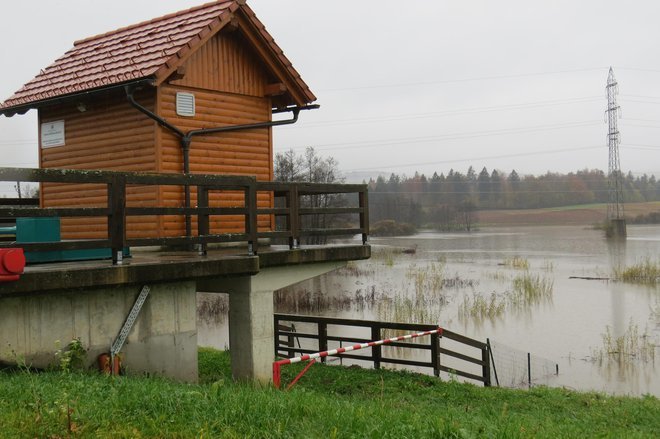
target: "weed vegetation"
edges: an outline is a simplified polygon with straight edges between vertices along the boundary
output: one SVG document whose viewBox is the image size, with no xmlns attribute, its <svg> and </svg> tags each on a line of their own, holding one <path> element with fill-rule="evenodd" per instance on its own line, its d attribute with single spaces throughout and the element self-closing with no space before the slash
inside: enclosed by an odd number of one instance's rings
<svg viewBox="0 0 660 439">
<path fill-rule="evenodd" d="M 657 285 L 660 281 L 660 259 L 654 261 L 649 258 L 631 266 L 620 269 L 615 269 L 614 277 L 619 280 L 624 282 L 651 285 Z"/>
<path fill-rule="evenodd" d="M 503 261 L 500 265 L 507 266 L 518 269 L 527 270 L 530 268 L 529 261 L 525 258 L 519 256 L 515 256 L 512 258 L 508 258 Z"/>
<path fill-rule="evenodd" d="M 525 311 L 533 306 L 551 301 L 553 294 L 553 282 L 551 278 L 539 275 L 535 275 L 526 270 L 524 273 L 514 276 L 511 280 L 511 288 L 502 294 L 492 293 L 488 295 L 477 292 L 473 292 L 472 296 L 464 295 L 463 300 L 458 307 L 459 318 L 464 321 L 471 318 L 478 322 L 488 319 L 493 320 L 502 316 L 507 309 L 518 311 Z"/>
<path fill-rule="evenodd" d="M 527 271 L 521 275 L 514 277 L 512 284 L 512 292 L 510 299 L 512 306 L 519 308 L 526 308 L 530 306 L 549 301 L 552 299 L 554 282 L 551 278 L 539 275 L 532 274 Z"/>
<path fill-rule="evenodd" d="M 230 378 L 228 354 L 202 348 L 199 355 L 200 384 L 181 384 L 158 378 L 110 377 L 93 373 L 61 372 L 35 373 L 27 370 L 0 373 L 0 423 L 3 437 L 76 438 L 195 438 L 277 438 L 284 437 L 461 438 L 484 437 L 518 438 L 597 437 L 660 437 L 660 402 L 656 397 L 631 398 L 540 387 L 527 391 L 480 387 L 456 382 L 443 382 L 433 377 L 401 372 L 315 365 L 291 391 L 278 391 L 269 386 L 234 383 Z M 288 383 L 300 368 L 285 368 L 283 380 Z"/>
<path fill-rule="evenodd" d="M 472 317 L 479 321 L 487 319 L 493 319 L 501 316 L 504 312 L 507 304 L 507 300 L 505 296 L 501 296 L 491 292 L 490 296 L 486 296 L 475 292 L 471 297 L 467 295 L 464 296 L 463 301 L 458 308 L 459 317 L 464 320 Z"/>
<path fill-rule="evenodd" d="M 649 362 L 655 360 L 655 345 L 651 342 L 651 338 L 646 330 L 642 334 L 638 326 L 631 321 L 623 334 L 619 336 L 613 335 L 609 326 L 606 327 L 606 332 L 602 334 L 602 338 L 603 344 L 600 348 L 592 350 L 592 359 L 600 364 L 608 362 L 617 362 L 620 364 L 637 361 Z"/>
</svg>

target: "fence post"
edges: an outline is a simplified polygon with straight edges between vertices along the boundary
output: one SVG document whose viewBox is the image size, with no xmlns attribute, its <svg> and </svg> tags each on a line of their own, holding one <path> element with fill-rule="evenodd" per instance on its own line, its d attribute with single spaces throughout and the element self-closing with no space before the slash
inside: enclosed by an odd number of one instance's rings
<svg viewBox="0 0 660 439">
<path fill-rule="evenodd" d="M 431 359 L 433 370 L 434 376 L 439 377 L 440 373 L 440 351 L 439 353 L 440 336 L 437 334 L 431 334 L 431 355 L 432 359 Z"/>
<path fill-rule="evenodd" d="M 274 357 L 278 357 L 279 352 L 280 336 L 279 331 L 280 333 L 279 324 L 279 320 L 278 315 L 274 314 L 273 318 L 274 338 L 273 336 L 274 346 Z"/>
<path fill-rule="evenodd" d="M 198 216 L 197 220 L 198 226 L 198 235 L 200 238 L 210 233 L 209 217 L 208 213 L 204 213 L 198 212 Z M 208 189 L 203 186 L 198 186 L 197 191 L 197 202 L 198 208 L 209 208 L 209 200 Z M 203 256 L 207 254 L 207 243 L 203 240 L 199 245 L 199 255 Z"/>
<path fill-rule="evenodd" d="M 382 355 L 381 346 L 372 346 L 372 356 L 374 364 L 374 369 L 380 369 L 381 365 L 381 361 Z M 376 341 L 381 340 L 381 328 L 374 324 L 371 328 L 371 340 Z"/>
<path fill-rule="evenodd" d="M 111 181 L 108 185 L 108 236 L 110 243 L 113 265 L 118 265 L 122 264 L 126 233 L 125 227 L 126 221 L 126 188 L 124 176 L 117 175 L 112 177 Z"/>
<path fill-rule="evenodd" d="M 291 358 L 295 357 L 296 353 L 295 349 L 295 343 L 294 336 L 293 334 L 289 334 L 287 338 L 287 345 L 290 349 L 288 350 L 288 354 L 290 358 Z M 292 322 L 288 330 L 290 332 L 295 332 L 295 326 Z"/>
<path fill-rule="evenodd" d="M 328 351 L 327 328 L 327 323 L 323 322 L 318 322 L 318 326 L 319 348 L 319 352 Z M 323 362 L 327 361 L 325 357 L 320 360 Z"/>
<path fill-rule="evenodd" d="M 531 353 L 528 352 L 527 354 L 527 358 L 528 376 L 528 388 L 530 388 L 530 390 L 532 386 L 531 371 Z"/>
<path fill-rule="evenodd" d="M 491 387 L 490 364 L 490 354 L 487 345 L 482 347 L 482 359 L 483 375 L 484 387 Z"/>
<path fill-rule="evenodd" d="M 495 378 L 495 383 L 499 388 L 499 381 L 497 373 L 497 369 L 496 367 L 491 344 L 489 338 L 487 338 L 486 341 L 487 346 L 490 356 L 494 378 Z"/>
</svg>

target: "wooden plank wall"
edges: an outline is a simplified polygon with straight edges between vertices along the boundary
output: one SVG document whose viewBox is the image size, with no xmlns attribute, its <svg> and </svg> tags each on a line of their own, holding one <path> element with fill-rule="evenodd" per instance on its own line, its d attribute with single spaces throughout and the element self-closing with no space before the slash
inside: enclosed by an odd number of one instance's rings
<svg viewBox="0 0 660 439">
<path fill-rule="evenodd" d="M 262 122 L 271 120 L 272 101 L 263 94 L 269 79 L 263 65 L 242 38 L 239 32 L 223 32 L 214 37 L 185 63 L 185 77 L 160 87 L 158 99 L 160 115 L 185 131 L 195 129 Z M 273 175 L 272 131 L 269 127 L 194 137 L 190 148 L 191 172 L 197 173 L 256 176 L 259 181 L 270 181 Z M 166 130 L 160 129 L 161 151 L 160 167 L 163 172 L 183 172 L 182 155 L 179 140 Z M 196 101 L 196 117 L 181 117 L 176 115 L 175 96 L 178 91 L 194 93 Z M 242 216 L 211 221 L 211 232 L 241 232 L 245 228 Z M 210 205 L 225 207 L 243 205 L 243 196 L 237 193 L 211 194 Z M 161 199 L 166 205 L 183 205 L 183 193 L 175 188 L 162 188 Z M 167 217 L 161 227 L 169 235 L 183 234 L 184 224 L 181 218 Z M 272 197 L 260 193 L 258 204 L 263 208 L 272 204 Z M 271 218 L 265 215 L 258 220 L 260 229 L 271 228 Z M 192 197 L 194 206 L 195 193 Z"/>
<path fill-rule="evenodd" d="M 264 97 L 265 87 L 269 81 L 267 72 L 258 57 L 242 38 L 240 32 L 222 32 L 212 38 L 193 55 L 185 64 L 185 77 L 171 82 L 173 85 L 259 97 Z"/>
<path fill-rule="evenodd" d="M 65 146 L 40 149 L 40 167 L 45 168 L 118 170 L 127 171 L 155 171 L 154 122 L 150 120 L 129 106 L 123 91 L 98 95 L 93 98 L 39 109 L 39 123 L 60 120 L 65 120 Z M 48 183 L 41 186 L 41 202 L 43 207 L 99 207 L 107 205 L 106 188 L 99 185 L 76 185 Z M 107 236 L 107 218 L 70 218 L 62 220 L 62 238 L 67 239 L 81 239 L 102 238 Z M 127 190 L 127 203 L 131 206 L 152 206 L 157 203 L 156 187 L 134 187 Z M 147 218 L 133 218 L 128 221 L 127 226 L 130 237 L 145 236 L 157 236 L 157 231 Z M 138 94 L 138 100 L 153 109 L 155 101 L 155 92 Z M 82 113 L 77 107 L 79 103 L 86 105 Z"/>
</svg>

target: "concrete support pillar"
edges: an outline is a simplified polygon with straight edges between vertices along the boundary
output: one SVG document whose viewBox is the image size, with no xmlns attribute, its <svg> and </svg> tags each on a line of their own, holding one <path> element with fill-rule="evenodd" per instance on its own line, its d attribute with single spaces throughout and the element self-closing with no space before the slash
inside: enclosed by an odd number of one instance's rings
<svg viewBox="0 0 660 439">
<path fill-rule="evenodd" d="M 229 332 L 232 374 L 235 380 L 254 380 L 264 383 L 269 382 L 272 376 L 271 364 L 273 357 L 273 291 L 268 289 L 263 290 L 252 288 L 252 279 L 247 278 L 236 281 L 229 295 Z"/>
<path fill-rule="evenodd" d="M 231 361 L 233 378 L 239 380 L 253 380 L 267 384 L 272 378 L 272 363 L 274 359 L 273 296 L 274 291 L 334 270 L 346 265 L 345 261 L 266 268 L 254 276 L 234 278 L 205 279 L 198 282 L 198 291 L 229 293 L 229 330 Z"/>
</svg>

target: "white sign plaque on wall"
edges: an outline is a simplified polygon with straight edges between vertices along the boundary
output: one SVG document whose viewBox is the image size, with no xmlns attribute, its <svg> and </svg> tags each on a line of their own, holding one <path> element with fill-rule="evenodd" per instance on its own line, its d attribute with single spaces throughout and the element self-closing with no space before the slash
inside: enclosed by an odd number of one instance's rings
<svg viewBox="0 0 660 439">
<path fill-rule="evenodd" d="M 47 148 L 61 146 L 65 145 L 65 124 L 64 120 L 55 121 L 47 122 L 41 124 L 41 148 Z"/>
</svg>

